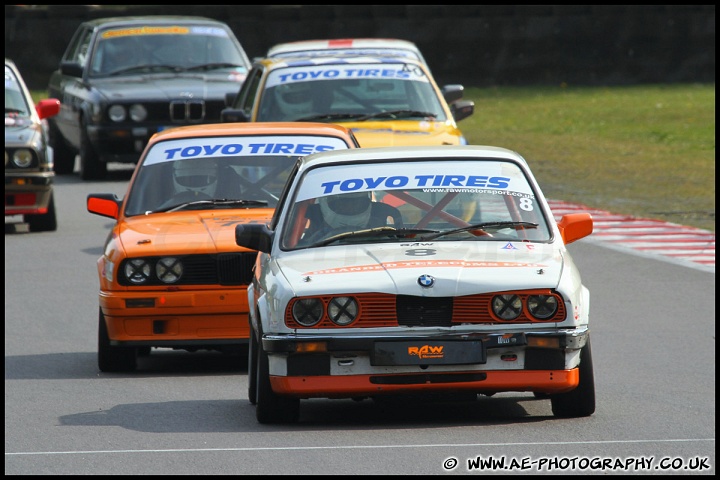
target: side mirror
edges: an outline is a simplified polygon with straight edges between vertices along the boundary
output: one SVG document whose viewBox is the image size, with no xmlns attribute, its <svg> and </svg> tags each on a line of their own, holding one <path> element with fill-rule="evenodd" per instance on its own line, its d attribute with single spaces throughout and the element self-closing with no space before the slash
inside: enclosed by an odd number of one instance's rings
<svg viewBox="0 0 720 480">
<path fill-rule="evenodd" d="M 83 67 L 79 63 L 71 62 L 61 62 L 60 66 L 60 70 L 63 75 L 75 77 L 82 77 L 83 71 Z"/>
<path fill-rule="evenodd" d="M 115 194 L 89 194 L 87 197 L 87 208 L 88 212 L 107 217 L 117 220 L 119 216 L 119 213 L 122 202 Z"/>
<path fill-rule="evenodd" d="M 559 229 L 564 242 L 566 245 L 590 235 L 593 231 L 593 222 L 591 214 L 587 213 L 574 213 L 564 215 L 558 223 Z"/>
<path fill-rule="evenodd" d="M 238 122 L 249 122 L 250 118 L 247 116 L 243 110 L 230 108 L 226 108 L 221 111 L 221 123 Z"/>
<path fill-rule="evenodd" d="M 270 230 L 265 224 L 240 224 L 236 226 L 235 231 L 236 244 L 239 246 L 266 253 L 270 252 L 274 235 L 274 231 Z"/>
<path fill-rule="evenodd" d="M 442 87 L 441 90 L 443 96 L 448 104 L 451 104 L 463 98 L 464 92 L 464 86 L 460 84 L 450 84 Z"/>
<path fill-rule="evenodd" d="M 58 114 L 60 110 L 60 100 L 53 98 L 40 100 L 35 106 L 36 110 L 40 119 L 45 119 L 54 116 Z"/>
<path fill-rule="evenodd" d="M 466 118 L 470 116 L 474 113 L 474 102 L 470 100 L 459 100 L 449 105 L 454 119 L 457 122 Z"/>
</svg>

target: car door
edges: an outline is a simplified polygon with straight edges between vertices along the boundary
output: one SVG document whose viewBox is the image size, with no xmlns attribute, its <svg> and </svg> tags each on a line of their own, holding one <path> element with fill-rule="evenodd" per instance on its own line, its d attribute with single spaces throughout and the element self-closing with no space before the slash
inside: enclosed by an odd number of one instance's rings
<svg viewBox="0 0 720 480">
<path fill-rule="evenodd" d="M 78 31 L 68 47 L 61 61 L 60 68 L 51 75 L 48 90 L 50 96 L 61 100 L 61 106 L 60 113 L 52 121 L 61 132 L 63 137 L 68 140 L 75 149 L 79 148 L 81 128 L 80 121 L 81 105 L 90 96 L 90 91 L 83 81 L 82 76 L 68 75 L 63 67 L 63 63 L 74 63 L 85 69 L 91 53 L 89 50 L 93 33 L 93 29 L 85 28 Z"/>
<path fill-rule="evenodd" d="M 260 89 L 261 81 L 263 77 L 264 68 L 256 65 L 249 72 L 238 93 L 233 100 L 226 102 L 229 106 L 222 111 L 221 116 L 222 122 L 250 122 L 255 121 L 256 115 L 253 110 L 256 98 Z"/>
</svg>

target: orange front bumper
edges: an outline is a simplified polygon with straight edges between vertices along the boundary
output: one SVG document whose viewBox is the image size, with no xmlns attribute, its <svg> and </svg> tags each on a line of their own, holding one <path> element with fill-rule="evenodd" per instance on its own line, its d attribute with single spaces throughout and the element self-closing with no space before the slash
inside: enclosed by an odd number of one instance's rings
<svg viewBox="0 0 720 480">
<path fill-rule="evenodd" d="M 440 382 L 434 381 L 428 376 L 423 374 L 328 376 L 300 376 L 292 377 L 270 376 L 273 391 L 279 394 L 304 398 L 342 398 L 416 392 L 447 392 L 470 391 L 492 393 L 507 391 L 534 391 L 548 393 L 560 393 L 570 391 L 579 385 L 579 368 L 568 370 L 533 370 L 452 372 L 451 376 L 457 376 L 459 380 L 463 375 L 476 377 L 483 372 L 485 378 L 477 380 Z M 403 377 L 403 380 L 393 384 L 393 377 Z M 408 377 L 417 377 L 416 382 L 408 383 Z"/>
</svg>

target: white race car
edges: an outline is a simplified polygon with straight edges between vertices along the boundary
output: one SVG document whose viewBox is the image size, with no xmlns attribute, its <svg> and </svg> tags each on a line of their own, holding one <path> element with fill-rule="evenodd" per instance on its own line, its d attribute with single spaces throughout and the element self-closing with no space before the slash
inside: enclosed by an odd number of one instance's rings
<svg viewBox="0 0 720 480">
<path fill-rule="evenodd" d="M 412 58 L 428 65 L 416 44 L 407 40 L 392 38 L 340 38 L 338 39 L 327 39 L 305 40 L 276 44 L 269 49 L 266 54 L 267 58 L 279 57 L 327 55 L 331 56 L 352 54 L 363 55 L 388 55 Z"/>
<path fill-rule="evenodd" d="M 555 417 L 587 417 L 596 411 L 589 324 L 589 294 L 565 245 L 592 233 L 593 221 L 589 213 L 568 213 L 557 223 L 524 158 L 502 147 L 450 146 L 372 148 L 314 154 L 299 160 L 270 224 L 244 224 L 236 226 L 236 243 L 259 252 L 248 297 L 250 307 L 249 397 L 260 423 L 286 423 L 299 421 L 301 398 L 384 398 L 409 395 L 494 394 L 498 392 L 533 392 L 537 397 L 550 399 Z"/>
</svg>

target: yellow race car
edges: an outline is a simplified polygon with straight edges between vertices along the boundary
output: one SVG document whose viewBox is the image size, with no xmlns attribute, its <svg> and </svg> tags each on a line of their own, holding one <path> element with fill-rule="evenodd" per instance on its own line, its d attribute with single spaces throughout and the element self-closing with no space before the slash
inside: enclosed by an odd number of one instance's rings
<svg viewBox="0 0 720 480">
<path fill-rule="evenodd" d="M 474 102 L 462 99 L 463 85 L 448 85 L 440 89 L 423 61 L 396 55 L 380 55 L 370 56 L 354 54 L 321 55 L 315 53 L 308 55 L 257 59 L 237 95 L 229 95 L 226 102 L 229 106 L 221 112 L 222 122 L 261 122 L 266 121 L 318 122 L 337 123 L 354 131 L 362 147 L 459 145 L 468 143 L 456 123 L 474 113 Z"/>
</svg>

